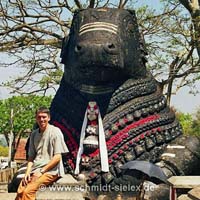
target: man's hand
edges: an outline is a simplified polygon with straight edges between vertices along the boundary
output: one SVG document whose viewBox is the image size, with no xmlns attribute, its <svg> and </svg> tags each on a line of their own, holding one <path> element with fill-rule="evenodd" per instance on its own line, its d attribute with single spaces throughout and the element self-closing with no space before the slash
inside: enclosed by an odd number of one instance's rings
<svg viewBox="0 0 200 200">
<path fill-rule="evenodd" d="M 29 159 L 28 161 L 27 168 L 25 175 L 26 176 L 22 179 L 22 183 L 23 185 L 27 185 L 29 181 L 30 183 L 31 179 L 31 170 L 33 163 L 33 159 Z"/>
<path fill-rule="evenodd" d="M 31 181 L 31 177 L 30 174 L 25 174 L 25 176 L 22 181 L 22 182 L 23 185 L 27 185 L 29 181 L 30 182 Z"/>
<path fill-rule="evenodd" d="M 31 174 L 25 175 L 25 176 L 23 180 L 21 181 L 23 181 L 23 185 L 27 185 L 30 181 L 34 181 L 38 179 L 38 178 L 42 176 L 42 173 L 40 172 L 34 172 L 36 173 L 29 175 Z"/>
</svg>

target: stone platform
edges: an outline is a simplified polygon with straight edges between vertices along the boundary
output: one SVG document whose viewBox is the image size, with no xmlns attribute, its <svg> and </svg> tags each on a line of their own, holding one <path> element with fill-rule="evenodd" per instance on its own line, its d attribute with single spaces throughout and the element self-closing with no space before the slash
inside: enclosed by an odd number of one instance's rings
<svg viewBox="0 0 200 200">
<path fill-rule="evenodd" d="M 135 200 L 135 198 L 133 194 L 132 193 L 128 194 L 123 194 L 119 191 L 114 193 L 110 192 L 105 193 L 101 194 L 99 192 L 98 196 L 95 191 L 91 192 L 88 191 L 89 188 L 87 186 L 83 181 L 78 181 L 68 174 L 65 175 L 65 176 L 60 179 L 55 183 L 52 185 L 47 187 L 42 185 L 36 194 L 36 200 L 123 200 Z M 4 192 L 0 193 L 0 200 L 14 200 L 16 196 L 16 193 L 9 193 L 5 190 Z"/>
<path fill-rule="evenodd" d="M 36 200 L 84 200 L 86 195 L 86 191 L 85 189 L 86 187 L 84 183 L 83 182 L 79 182 L 72 177 L 71 175 L 67 174 L 65 176 L 60 179 L 55 183 L 52 185 L 47 187 L 43 186 L 42 185 L 36 194 Z M 3 200 L 14 200 L 16 196 L 16 193 L 9 193 L 6 191 L 0 193 L 0 199 Z"/>
</svg>

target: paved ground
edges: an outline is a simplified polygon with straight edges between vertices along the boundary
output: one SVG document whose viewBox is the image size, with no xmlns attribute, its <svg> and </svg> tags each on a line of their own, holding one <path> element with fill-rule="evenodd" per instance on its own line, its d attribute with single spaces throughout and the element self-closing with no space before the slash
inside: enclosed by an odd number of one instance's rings
<svg viewBox="0 0 200 200">
<path fill-rule="evenodd" d="M 14 200 L 16 196 L 16 193 L 0 193 L 0 199 L 3 200 Z"/>
<path fill-rule="evenodd" d="M 84 200 L 83 196 L 79 193 L 75 192 L 52 192 L 54 193 L 50 192 L 43 192 L 45 193 L 41 193 L 37 194 L 37 198 L 35 199 L 40 200 Z M 16 193 L 0 193 L 0 199 L 3 200 L 14 200 L 16 196 Z"/>
</svg>

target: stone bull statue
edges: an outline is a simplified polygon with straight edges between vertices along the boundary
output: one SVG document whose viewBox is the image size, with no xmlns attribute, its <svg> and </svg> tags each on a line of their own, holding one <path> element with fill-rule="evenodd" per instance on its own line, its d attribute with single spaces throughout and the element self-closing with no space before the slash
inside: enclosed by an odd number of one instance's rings
<svg viewBox="0 0 200 200">
<path fill-rule="evenodd" d="M 60 128 L 63 133 L 70 152 L 64 159 L 66 172 L 73 174 L 78 166 L 78 174 L 83 174 L 89 185 L 96 184 L 119 184 L 126 180 L 122 174 L 120 167 L 125 163 L 136 159 L 141 160 L 148 160 L 155 163 L 159 162 L 165 172 L 168 176 L 175 175 L 195 173 L 198 169 L 199 157 L 197 156 L 200 144 L 198 140 L 183 136 L 181 127 L 174 114 L 167 105 L 166 100 L 158 84 L 151 74 L 147 70 L 145 66 L 146 60 L 146 52 L 144 46 L 144 42 L 139 32 L 136 16 L 134 11 L 119 9 L 103 8 L 95 9 L 91 9 L 81 10 L 75 13 L 72 23 L 71 29 L 68 37 L 64 39 L 61 55 L 62 62 L 65 66 L 64 73 L 60 86 L 51 104 L 51 109 L 52 123 Z M 86 109 L 89 104 L 89 111 L 93 106 L 94 118 L 88 120 L 89 123 L 87 131 L 95 134 L 89 136 L 87 142 L 87 151 L 80 155 L 80 162 L 77 163 L 77 157 L 80 149 L 81 131 L 86 131 L 82 129 Z M 97 131 L 99 126 L 97 118 L 98 111 L 100 112 L 104 131 L 103 137 L 106 143 L 108 168 L 106 171 L 102 169 L 103 162 L 99 146 L 98 139 L 101 133 Z M 184 147 L 176 149 L 175 145 Z M 175 148 L 168 148 L 171 144 Z M 96 113 L 95 109 L 99 108 Z"/>
<path fill-rule="evenodd" d="M 139 32 L 136 16 L 134 11 L 120 9 L 102 8 L 97 9 L 91 9 L 81 10 L 75 13 L 70 32 L 69 37 L 64 40 L 61 54 L 62 62 L 65 66 L 64 73 L 60 86 L 51 105 L 52 123 L 61 128 L 65 137 L 68 146 L 70 150 L 70 154 L 67 159 L 66 168 L 68 171 L 74 173 L 80 141 L 81 130 L 85 112 L 88 102 L 95 101 L 97 104 L 101 113 L 108 153 L 109 171 L 103 173 L 101 167 L 100 150 L 95 148 L 88 153 L 87 158 L 88 165 L 86 166 L 80 162 L 80 173 L 84 174 L 89 184 L 100 183 L 109 183 L 114 182 L 119 178 L 121 173 L 120 166 L 129 161 L 137 159 L 144 160 L 149 160 L 153 162 L 161 162 L 167 176 L 193 173 L 197 170 L 199 141 L 194 139 L 182 136 L 182 129 L 174 114 L 169 108 L 157 82 L 147 70 L 145 66 L 146 60 L 145 56 L 146 52 L 144 46 L 144 42 Z M 168 148 L 169 144 L 184 148 Z M 175 157 L 171 156 L 174 153 Z"/>
</svg>

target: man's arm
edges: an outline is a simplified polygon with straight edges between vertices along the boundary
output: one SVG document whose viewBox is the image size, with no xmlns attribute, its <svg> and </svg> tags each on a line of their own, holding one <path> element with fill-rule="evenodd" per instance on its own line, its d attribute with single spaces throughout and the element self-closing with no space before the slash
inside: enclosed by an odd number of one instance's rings
<svg viewBox="0 0 200 200">
<path fill-rule="evenodd" d="M 39 177 L 43 175 L 41 174 L 45 174 L 43 173 L 47 172 L 53 168 L 60 162 L 61 158 L 61 154 L 55 154 L 51 160 L 50 160 L 48 164 L 44 166 L 41 170 L 34 173 L 33 176 L 35 177 Z"/>
<path fill-rule="evenodd" d="M 56 127 L 55 132 L 56 133 L 52 136 L 51 140 L 52 139 L 53 156 L 51 160 L 44 166 L 42 168 L 40 171 L 42 173 L 38 174 L 35 174 L 33 175 L 42 176 L 40 175 L 44 173 L 47 172 L 53 168 L 57 165 L 58 165 L 61 160 L 62 160 L 62 156 L 61 153 L 69 152 L 68 151 L 68 149 L 65 143 L 64 144 L 64 140 L 62 132 Z M 64 147 L 65 145 L 65 149 Z"/>
<path fill-rule="evenodd" d="M 59 154 L 55 154 L 51 160 L 50 159 L 49 163 L 42 168 L 41 171 L 43 173 L 47 172 L 56 166 L 60 161 L 62 157 L 61 158 L 61 154 L 57 153 Z"/>
<path fill-rule="evenodd" d="M 33 164 L 33 160 L 31 159 L 29 159 L 28 162 L 26 171 L 24 179 L 22 180 L 24 185 L 26 185 L 30 180 L 30 175 Z"/>
</svg>

